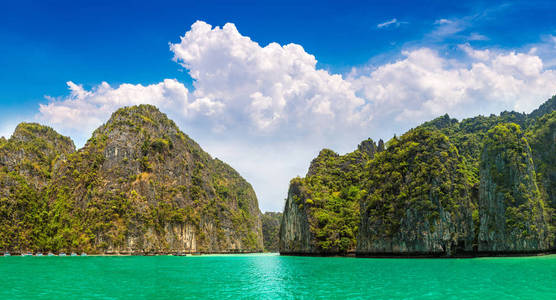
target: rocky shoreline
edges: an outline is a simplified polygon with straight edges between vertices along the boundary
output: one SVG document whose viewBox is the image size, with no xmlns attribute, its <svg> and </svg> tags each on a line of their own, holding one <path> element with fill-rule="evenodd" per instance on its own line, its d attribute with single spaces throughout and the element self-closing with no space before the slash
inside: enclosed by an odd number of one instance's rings
<svg viewBox="0 0 556 300">
<path fill-rule="evenodd" d="M 264 253 L 261 251 L 231 251 L 209 252 L 176 251 L 172 251 L 168 252 L 167 251 L 151 252 L 129 252 L 124 251 L 120 252 L 114 252 L 92 253 L 86 253 L 82 256 L 189 256 L 212 255 L 226 255 L 247 254 L 251 254 Z M 51 253 L 55 256 L 60 256 L 60 254 L 65 252 L 56 253 L 54 252 L 38 252 L 34 253 L 26 252 L 9 252 L 9 256 L 40 256 L 39 253 L 44 256 L 48 256 L 47 254 Z M 81 256 L 80 252 L 73 256 Z M 65 253 L 66 256 L 70 256 L 69 253 Z"/>
<path fill-rule="evenodd" d="M 550 251 L 539 251 L 517 252 L 505 252 L 493 253 L 487 252 L 465 253 L 461 253 L 451 256 L 447 256 L 438 254 L 416 253 L 401 254 L 399 253 L 382 253 L 366 254 L 348 253 L 344 255 L 329 253 L 322 253 L 318 254 L 312 253 L 280 253 L 281 256 L 293 256 L 316 257 L 340 257 L 363 258 L 412 258 L 431 258 L 450 259 L 473 258 L 498 257 L 530 257 L 552 255 L 556 254 L 556 250 L 552 250 Z"/>
</svg>

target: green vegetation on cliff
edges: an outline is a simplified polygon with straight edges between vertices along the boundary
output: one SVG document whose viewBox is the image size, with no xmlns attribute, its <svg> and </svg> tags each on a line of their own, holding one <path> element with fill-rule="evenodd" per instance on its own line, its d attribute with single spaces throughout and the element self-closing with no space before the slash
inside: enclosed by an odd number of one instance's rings
<svg viewBox="0 0 556 300">
<path fill-rule="evenodd" d="M 480 175 L 481 181 L 479 199 L 480 216 L 479 251 L 499 251 L 503 249 L 510 251 L 526 251 L 530 249 L 547 249 L 547 221 L 545 204 L 539 192 L 530 148 L 527 140 L 521 130 L 520 126 L 514 123 L 497 124 L 488 131 L 481 157 Z"/>
<path fill-rule="evenodd" d="M 359 221 L 359 201 L 368 193 L 362 186 L 362 181 L 365 176 L 364 171 L 364 164 L 375 155 L 379 148 L 372 140 L 365 140 L 354 152 L 341 156 L 328 149 L 322 150 L 312 162 L 307 177 L 293 179 L 291 183 L 299 186 L 299 194 L 290 195 L 298 209 L 306 211 L 311 232 L 314 237 L 314 244 L 320 253 L 344 253 L 355 250 Z M 378 145 L 383 145 L 381 140 Z"/>
<path fill-rule="evenodd" d="M 361 254 L 397 254 L 452 255 L 462 252 L 482 251 L 487 252 L 535 252 L 554 248 L 556 224 L 554 215 L 556 187 L 556 135 L 555 96 L 530 114 L 504 112 L 499 115 L 480 116 L 459 121 L 446 115 L 425 123 L 399 137 L 395 137 L 385 144 L 370 147 L 372 155 L 361 156 L 361 144 L 356 151 L 342 156 L 326 149 L 313 161 L 306 177 L 292 180 L 283 219 L 280 244 L 282 253 L 343 254 L 357 246 L 356 251 Z M 302 235 L 286 231 L 298 228 L 309 228 Z"/>
<path fill-rule="evenodd" d="M 50 238 L 45 231 L 50 219 L 48 204 L 45 198 L 46 187 L 56 169 L 62 160 L 73 152 L 75 148 L 73 143 L 69 138 L 59 135 L 52 128 L 32 123 L 21 123 L 16 128 L 11 138 L 7 140 L 0 140 L 0 249 L 31 250 L 42 250 L 47 248 Z"/>
<path fill-rule="evenodd" d="M 407 248 L 407 252 L 451 252 L 458 243 L 463 247 L 470 249 L 472 240 L 472 206 L 468 192 L 469 186 L 467 172 L 455 146 L 451 144 L 448 137 L 440 132 L 418 128 L 408 132 L 399 138 L 395 137 L 387 143 L 387 150 L 377 154 L 368 166 L 368 176 L 364 182 L 370 194 L 361 201 L 361 229 L 359 251 L 382 252 L 392 252 L 391 244 Z M 384 241 L 390 241 L 390 245 L 384 245 Z"/>
<path fill-rule="evenodd" d="M 24 224 L 39 224 L 40 240 L 32 237 L 27 245 L 21 241 L 5 243 L 1 249 L 16 250 L 82 251 L 95 252 L 197 252 L 262 251 L 261 221 L 256 196 L 251 186 L 234 170 L 222 161 L 212 158 L 153 105 L 141 105 L 119 109 L 114 113 L 108 122 L 96 130 L 83 148 L 73 153 L 66 151 L 45 151 L 49 146 L 65 140 L 48 136 L 54 131 L 46 131 L 33 140 L 25 139 L 25 131 L 15 133 L 8 143 L 11 152 L 23 151 L 25 159 L 16 167 L 21 169 L 29 164 L 35 173 L 22 172 L 23 178 L 8 177 L 20 191 L 29 192 L 29 196 L 19 197 L 20 192 L 11 192 L 5 198 L 8 216 L 14 201 L 28 201 L 25 211 L 35 211 L 40 217 L 35 223 L 25 220 Z M 43 179 L 40 190 L 32 189 L 27 191 L 27 182 L 38 176 Z M 27 236 L 32 236 L 23 225 L 14 225 Z M 10 141 L 17 136 L 26 144 L 15 144 Z M 45 140 L 56 142 L 43 145 Z M 1 148 L 7 148 L 5 141 Z"/>
<path fill-rule="evenodd" d="M 536 172 L 537 182 L 541 195 L 541 199 L 545 200 L 547 207 L 547 213 L 550 219 L 549 228 L 550 239 L 553 247 L 556 247 L 556 154 L 556 111 L 540 116 L 530 127 L 527 133 L 527 137 L 532 151 L 533 160 Z M 553 109 L 556 102 L 556 97 L 552 97 Z"/>
</svg>

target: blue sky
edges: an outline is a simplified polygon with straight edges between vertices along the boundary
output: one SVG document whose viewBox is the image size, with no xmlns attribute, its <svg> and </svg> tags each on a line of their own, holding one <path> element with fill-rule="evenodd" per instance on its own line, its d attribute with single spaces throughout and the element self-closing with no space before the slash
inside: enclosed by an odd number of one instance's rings
<svg viewBox="0 0 556 300">
<path fill-rule="evenodd" d="M 110 111 L 120 106 L 141 103 L 157 104 L 210 153 L 227 161 L 253 183 L 263 210 L 281 210 L 289 178 L 305 173 L 310 160 L 324 146 L 342 153 L 352 150 L 365 137 L 386 139 L 431 118 L 447 112 L 459 118 L 514 109 L 527 112 L 556 92 L 556 29 L 554 1 L 315 1 L 299 3 L 295 1 L 191 1 L 154 1 L 12 1 L 1 4 L 0 15 L 0 135 L 8 136 L 19 121 L 38 121 L 52 126 L 82 145 L 95 127 L 107 119 Z M 269 166 L 273 171 L 261 171 L 261 165 Z M 207 35 L 222 43 L 205 41 Z M 234 25 L 218 32 L 227 22 Z M 292 43 L 303 48 L 284 47 Z M 279 48 L 265 47 L 276 42 Z M 233 49 L 242 49 L 239 57 Z M 180 40 L 187 32 L 190 38 Z M 244 74 L 249 80 L 239 80 Z"/>
<path fill-rule="evenodd" d="M 104 81 L 112 83 L 153 83 L 168 77 L 190 80 L 172 61 L 167 42 L 174 42 L 197 20 L 220 26 L 228 22 L 234 23 L 242 33 L 263 45 L 271 42 L 300 44 L 310 53 L 318 57 L 320 66 L 335 71 L 342 71 L 353 66 L 364 64 L 373 59 L 390 60 L 406 44 L 418 45 L 432 29 L 435 20 L 476 16 L 466 31 L 479 33 L 488 37 L 488 41 L 476 41 L 475 45 L 515 48 L 540 41 L 542 34 L 555 34 L 554 12 L 556 5 L 553 1 L 522 1 L 497 3 L 493 1 L 312 1 L 301 4 L 296 1 L 207 1 L 23 1 L 4 2 L 0 15 L 0 33 L 3 45 L 0 50 L 0 84 L 2 105 L 12 113 L 26 113 L 30 106 L 44 99 L 44 95 L 60 95 L 66 92 L 65 81 L 72 80 L 88 86 Z M 375 25 L 394 19 L 407 23 L 379 30 Z M 462 41 L 457 38 L 434 42 L 436 47 L 446 47 Z"/>
</svg>

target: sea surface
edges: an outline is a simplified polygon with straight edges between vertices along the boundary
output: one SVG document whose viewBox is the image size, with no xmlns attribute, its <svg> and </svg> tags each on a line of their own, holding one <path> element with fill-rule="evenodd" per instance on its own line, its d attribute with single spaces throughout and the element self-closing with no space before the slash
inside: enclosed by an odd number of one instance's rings
<svg viewBox="0 0 556 300">
<path fill-rule="evenodd" d="M 111 257 L 0 257 L 0 299 L 186 299 L 190 298 L 217 299 L 303 299 L 324 298 L 347 299 L 556 299 L 556 255 L 536 257 L 501 258 L 447 259 L 388 259 L 325 257 L 295 257 L 270 254 L 255 254 L 251 255 L 213 255 L 180 257 L 166 256 L 144 257 L 129 256 Z"/>
</svg>

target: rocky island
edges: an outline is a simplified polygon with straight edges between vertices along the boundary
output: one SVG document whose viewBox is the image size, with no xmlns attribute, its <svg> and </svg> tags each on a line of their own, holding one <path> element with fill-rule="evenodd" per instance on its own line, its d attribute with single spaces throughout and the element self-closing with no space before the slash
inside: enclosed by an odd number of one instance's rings
<svg viewBox="0 0 556 300">
<path fill-rule="evenodd" d="M 72 141 L 48 127 L 27 123 L 19 124 L 10 139 L 0 138 L 0 250 L 21 253 L 25 251 L 40 252 L 84 251 L 89 253 L 140 254 L 171 253 L 220 253 L 259 252 L 263 250 L 261 214 L 256 196 L 251 186 L 231 167 L 218 159 L 214 159 L 155 107 L 149 104 L 118 109 L 108 121 L 94 132 L 83 148 L 76 150 Z"/>
<path fill-rule="evenodd" d="M 306 177 L 291 179 L 280 229 L 279 252 L 288 255 L 333 255 L 429 257 L 491 256 L 496 255 L 522 255 L 551 252 L 555 250 L 556 168 L 556 96 L 531 113 L 504 112 L 499 115 L 481 116 L 458 121 L 446 115 L 425 123 L 385 143 L 381 140 L 376 143 L 370 139 L 362 142 L 355 151 L 344 155 L 339 155 L 328 149 L 322 150 L 312 162 Z"/>
</svg>

